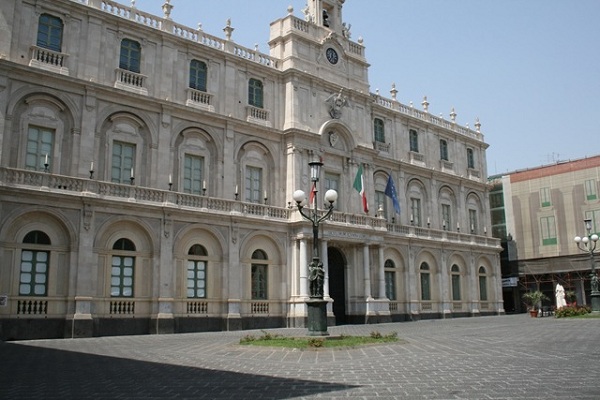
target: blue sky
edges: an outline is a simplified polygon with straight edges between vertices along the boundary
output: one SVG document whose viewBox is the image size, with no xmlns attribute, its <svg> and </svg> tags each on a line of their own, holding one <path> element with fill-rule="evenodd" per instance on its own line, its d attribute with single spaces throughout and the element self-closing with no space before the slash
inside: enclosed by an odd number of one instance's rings
<svg viewBox="0 0 600 400">
<path fill-rule="evenodd" d="M 369 74 L 372 92 L 379 88 L 381 95 L 388 97 L 393 81 L 398 91 L 398 100 L 406 105 L 412 101 L 418 108 L 425 94 L 428 98 L 430 112 L 448 119 L 452 107 L 456 109 L 458 123 L 472 127 L 476 117 L 480 119 L 485 140 L 490 146 L 487 153 L 489 175 L 600 154 L 600 0 L 346 0 L 343 10 L 343 20 L 351 26 L 352 40 L 363 38 L 370 67 Z M 260 51 L 268 53 L 269 23 L 287 14 L 287 6 L 292 5 L 298 17 L 307 0 L 170 0 L 174 7 L 171 16 L 175 22 L 194 28 L 200 22 L 205 32 L 222 38 L 226 20 L 231 17 L 234 42 L 252 49 L 258 43 Z M 161 16 L 163 0 L 136 0 L 136 8 Z"/>
</svg>

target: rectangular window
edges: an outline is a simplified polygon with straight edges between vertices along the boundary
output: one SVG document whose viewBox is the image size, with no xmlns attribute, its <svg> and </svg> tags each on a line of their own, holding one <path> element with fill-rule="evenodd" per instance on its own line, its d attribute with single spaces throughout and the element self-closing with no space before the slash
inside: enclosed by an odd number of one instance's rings
<svg viewBox="0 0 600 400">
<path fill-rule="evenodd" d="M 267 275 L 267 265 L 261 264 L 252 264 L 251 271 L 252 287 L 251 291 L 252 291 L 251 295 L 253 300 L 265 300 L 268 298 L 267 293 L 268 276 Z"/>
<path fill-rule="evenodd" d="M 395 279 L 395 272 L 393 271 L 385 271 L 385 283 L 386 297 L 390 300 L 396 300 Z"/>
<path fill-rule="evenodd" d="M 541 229 L 542 239 L 542 245 L 556 245 L 557 241 L 555 221 L 554 215 L 549 217 L 544 217 L 540 218 Z"/>
<path fill-rule="evenodd" d="M 141 47 L 139 43 L 133 40 L 127 39 L 123 39 L 121 42 L 119 65 L 119 69 L 127 70 L 136 73 L 140 73 L 141 55 Z"/>
<path fill-rule="evenodd" d="M 487 280 L 486 276 L 479 276 L 480 301 L 486 301 L 488 300 L 487 291 Z"/>
<path fill-rule="evenodd" d="M 190 68 L 189 87 L 201 91 L 206 92 L 207 78 L 207 68 L 206 63 L 196 60 L 192 60 L 190 63 Z"/>
<path fill-rule="evenodd" d="M 586 180 L 585 183 L 585 189 L 586 199 L 589 200 L 596 200 L 597 198 L 597 191 L 596 180 L 591 179 L 593 180 Z"/>
<path fill-rule="evenodd" d="M 47 296 L 47 284 L 49 260 L 49 253 L 45 251 L 23 250 L 21 256 L 19 288 L 19 295 L 32 296 Z"/>
<path fill-rule="evenodd" d="M 477 211 L 472 209 L 469 209 L 469 225 L 471 233 L 476 234 L 478 233 L 478 228 Z"/>
<path fill-rule="evenodd" d="M 430 301 L 431 299 L 430 278 L 430 274 L 428 273 L 421 273 L 420 275 L 421 291 L 421 300 L 426 301 Z"/>
<path fill-rule="evenodd" d="M 461 294 L 460 275 L 458 274 L 453 274 L 452 277 L 452 297 L 453 301 L 460 301 L 461 299 Z"/>
<path fill-rule="evenodd" d="M 134 281 L 134 257 L 124 256 L 112 256 L 111 279 L 111 297 L 133 297 Z"/>
<path fill-rule="evenodd" d="M 259 108 L 263 108 L 263 84 L 259 79 L 250 78 L 248 86 L 248 104 L 255 107 Z"/>
<path fill-rule="evenodd" d="M 386 194 L 382 191 L 375 191 L 375 199 L 377 210 L 378 215 L 380 207 L 383 212 L 382 216 L 387 220 Z"/>
<path fill-rule="evenodd" d="M 375 118 L 374 121 L 374 137 L 376 142 L 380 142 L 384 143 L 385 141 L 385 135 L 384 122 L 383 120 L 379 118 Z"/>
<path fill-rule="evenodd" d="M 585 211 L 585 218 L 587 219 L 591 219 L 592 221 L 592 233 L 596 233 L 596 234 L 600 233 L 600 210 L 593 210 L 589 211 Z"/>
<path fill-rule="evenodd" d="M 40 171 L 44 171 L 46 162 L 49 166 L 49 170 L 52 170 L 52 162 L 54 135 L 54 130 L 38 127 L 30 126 L 28 129 L 28 133 L 25 162 L 25 168 L 31 170 Z"/>
<path fill-rule="evenodd" d="M 540 193 L 541 205 L 543 207 L 547 207 L 551 206 L 551 193 L 550 188 L 546 187 L 540 189 Z"/>
<path fill-rule="evenodd" d="M 115 141 L 113 145 L 111 171 L 111 181 L 115 183 L 125 183 L 130 182 L 130 178 L 135 176 L 134 166 L 135 162 L 135 145 L 127 143 L 119 142 Z"/>
<path fill-rule="evenodd" d="M 418 133 L 416 130 L 410 129 L 409 132 L 410 147 L 410 151 L 418 153 L 419 152 Z"/>
<path fill-rule="evenodd" d="M 474 153 L 473 149 L 469 148 L 467 148 L 467 167 L 471 169 L 473 169 L 475 168 L 475 164 Z"/>
<path fill-rule="evenodd" d="M 245 186 L 245 197 L 246 201 L 254 203 L 260 203 L 262 200 L 262 168 L 248 166 L 246 167 Z"/>
<path fill-rule="evenodd" d="M 206 262 L 202 261 L 188 260 L 187 273 L 187 298 L 206 298 Z"/>
<path fill-rule="evenodd" d="M 442 218 L 442 226 L 443 230 L 449 230 L 452 225 L 451 210 L 451 206 L 448 204 L 442 204 L 441 206 Z"/>
<path fill-rule="evenodd" d="M 37 46 L 61 53 L 63 26 L 62 20 L 48 14 L 42 14 L 39 19 L 37 39 Z"/>
<path fill-rule="evenodd" d="M 448 161 L 448 145 L 446 140 L 442 139 L 440 141 L 440 159 L 446 161 Z"/>
<path fill-rule="evenodd" d="M 324 191 L 322 194 L 321 198 L 323 198 L 325 192 L 330 189 L 336 190 L 338 194 L 338 198 L 333 204 L 335 209 L 338 209 L 338 205 L 340 204 L 340 189 L 339 191 L 340 183 L 339 185 L 340 180 L 340 176 L 335 174 L 325 173 L 323 181 Z"/>
<path fill-rule="evenodd" d="M 183 188 L 185 193 L 197 194 L 201 194 L 205 184 L 204 179 L 204 158 L 197 156 L 186 154 L 184 155 Z"/>
<path fill-rule="evenodd" d="M 416 226 L 421 226 L 421 203 L 420 199 L 416 198 L 411 198 L 411 214 L 410 216 L 412 224 Z"/>
</svg>

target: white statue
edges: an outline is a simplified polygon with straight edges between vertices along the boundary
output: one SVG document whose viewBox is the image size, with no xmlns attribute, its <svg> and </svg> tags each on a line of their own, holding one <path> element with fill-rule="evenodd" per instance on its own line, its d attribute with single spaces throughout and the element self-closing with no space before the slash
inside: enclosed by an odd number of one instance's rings
<svg viewBox="0 0 600 400">
<path fill-rule="evenodd" d="M 556 286 L 555 292 L 556 302 L 556 309 L 559 309 L 566 306 L 565 295 L 565 291 L 563 286 L 559 283 Z"/>
</svg>

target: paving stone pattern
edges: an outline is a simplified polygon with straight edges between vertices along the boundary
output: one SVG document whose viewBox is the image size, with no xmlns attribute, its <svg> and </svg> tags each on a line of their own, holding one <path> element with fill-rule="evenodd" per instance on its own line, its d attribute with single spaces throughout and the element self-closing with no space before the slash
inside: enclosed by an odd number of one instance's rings
<svg viewBox="0 0 600 400">
<path fill-rule="evenodd" d="M 403 342 L 339 350 L 301 350 L 239 346 L 239 339 L 247 335 L 262 336 L 262 331 L 222 332 L 27 341 L 0 343 L 0 399 L 357 399 L 600 399 L 600 319 L 578 319 L 532 318 L 522 315 L 469 318 L 369 325 L 350 325 L 328 328 L 331 334 L 369 335 L 373 330 L 385 334 L 396 332 Z M 267 332 L 291 336 L 304 336 L 306 329 L 272 329 Z"/>
</svg>

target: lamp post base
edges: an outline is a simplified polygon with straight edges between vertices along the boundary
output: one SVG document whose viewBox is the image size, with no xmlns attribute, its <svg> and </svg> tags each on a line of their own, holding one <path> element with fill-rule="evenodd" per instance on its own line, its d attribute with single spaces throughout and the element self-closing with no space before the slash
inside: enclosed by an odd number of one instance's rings
<svg viewBox="0 0 600 400">
<path fill-rule="evenodd" d="M 593 291 L 591 294 L 591 304 L 592 312 L 600 313 L 600 292 L 598 291 Z"/>
<path fill-rule="evenodd" d="M 326 309 L 327 301 L 320 298 L 311 298 L 306 301 L 308 312 L 308 336 L 329 336 L 327 329 L 327 311 Z"/>
</svg>

